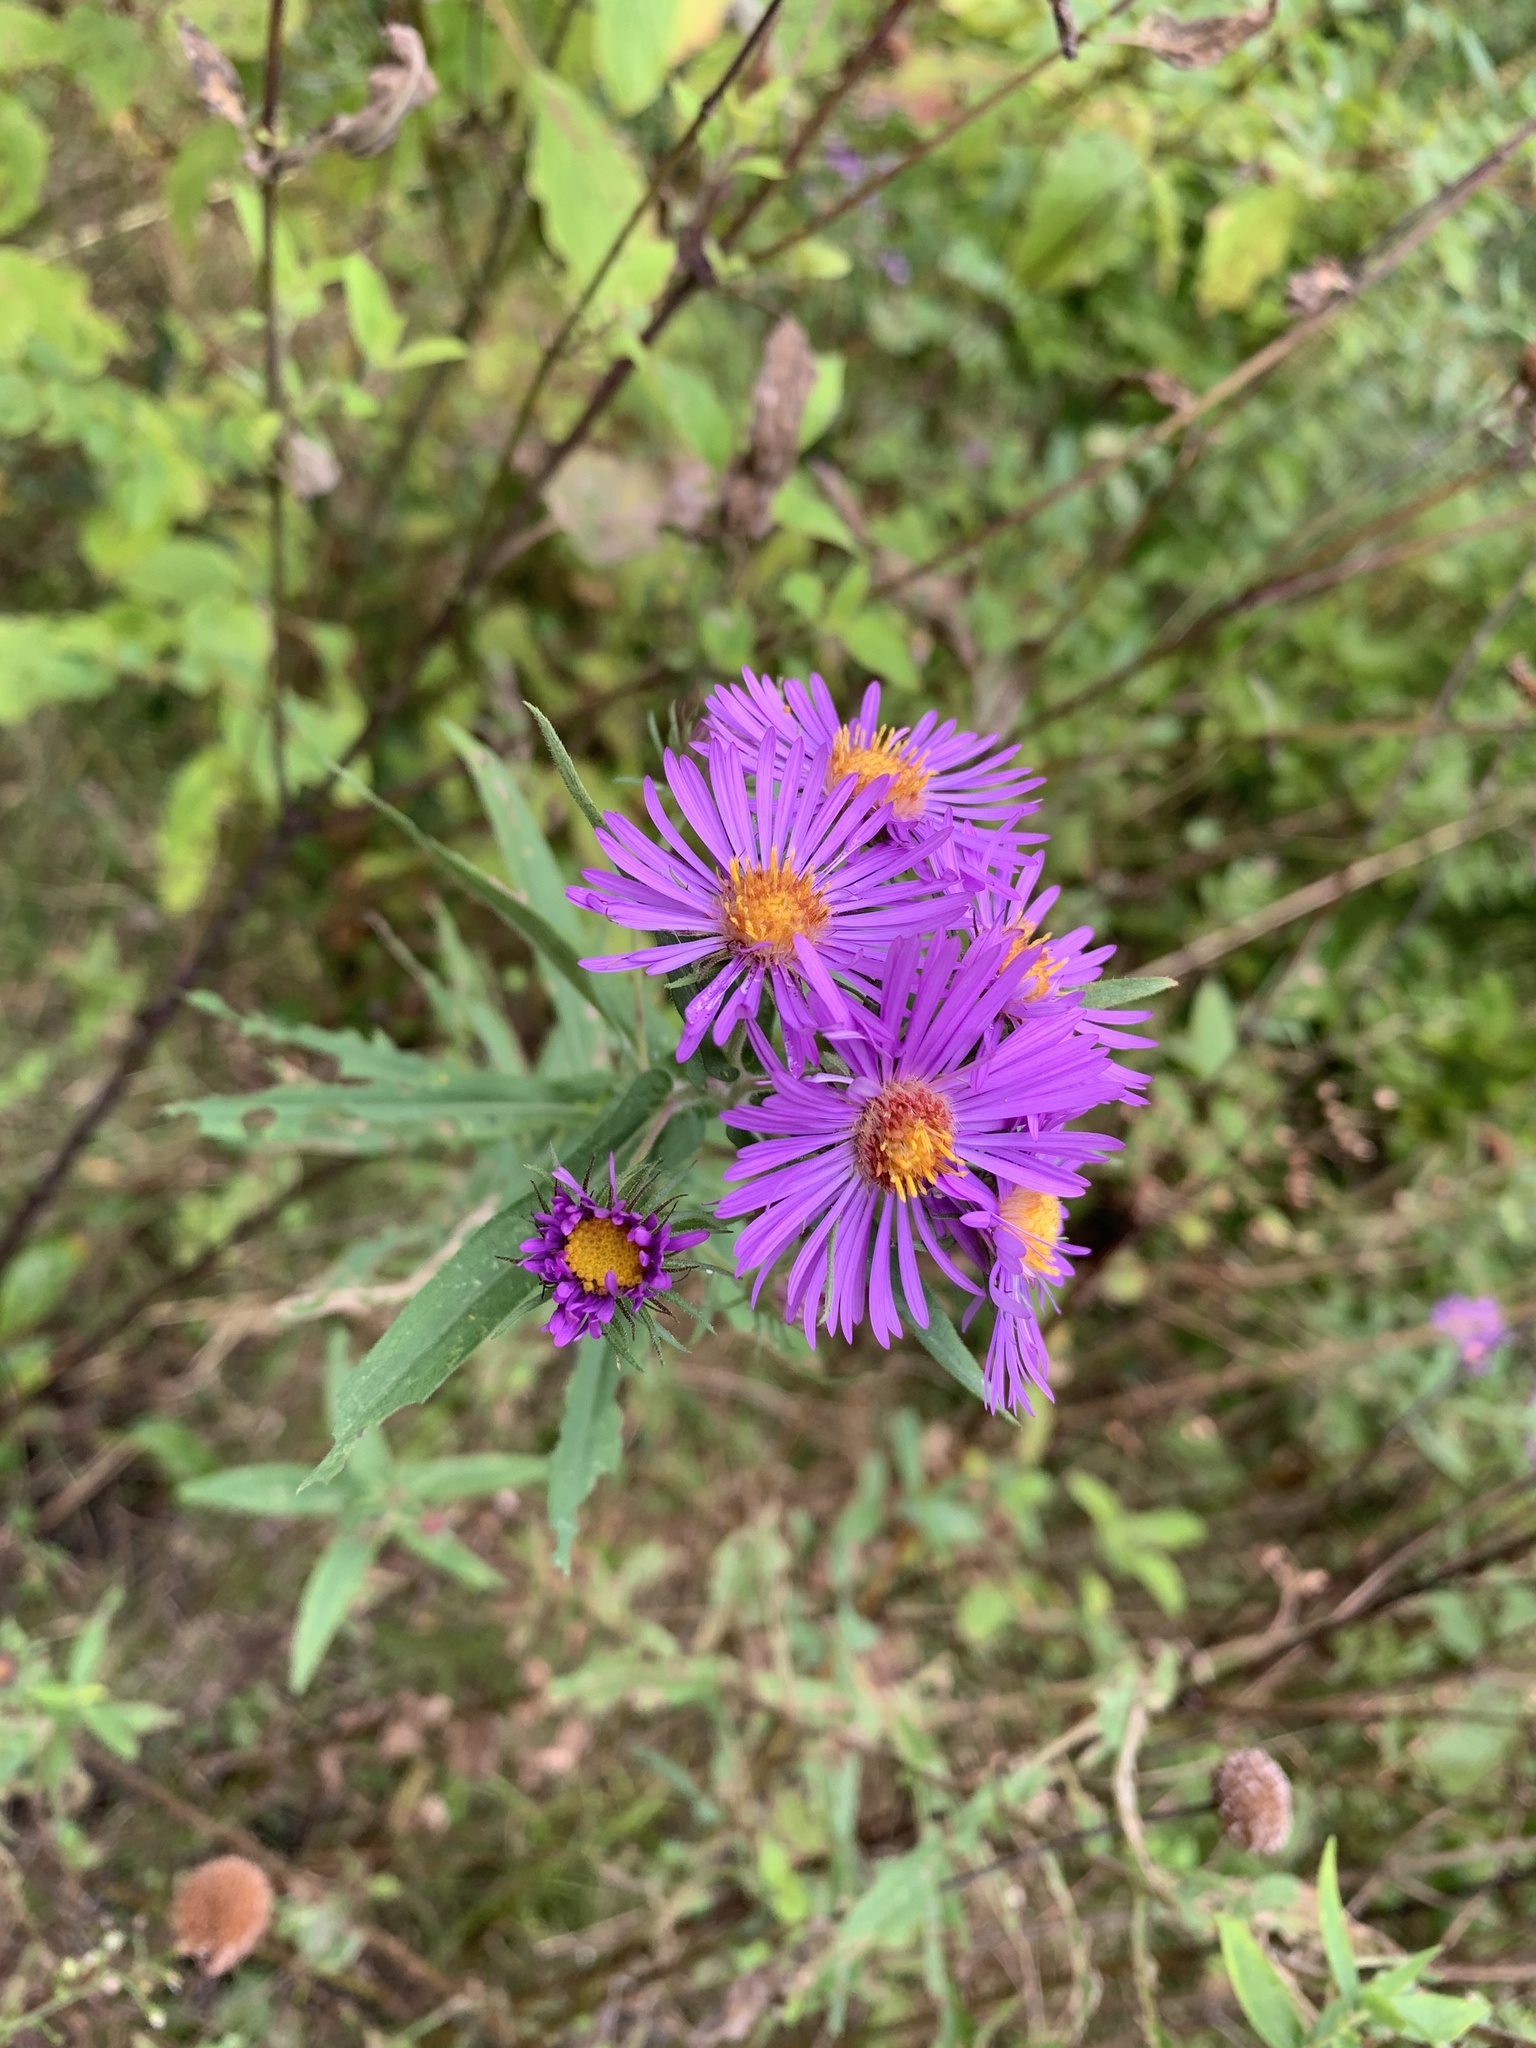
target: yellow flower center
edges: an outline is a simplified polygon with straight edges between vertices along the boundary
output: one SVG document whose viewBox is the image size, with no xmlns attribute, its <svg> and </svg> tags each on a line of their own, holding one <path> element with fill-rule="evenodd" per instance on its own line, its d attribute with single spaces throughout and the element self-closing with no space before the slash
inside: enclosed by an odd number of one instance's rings
<svg viewBox="0 0 1536 2048">
<path fill-rule="evenodd" d="M 953 1114 L 947 1100 L 936 1090 L 920 1080 L 891 1081 L 861 1109 L 852 1133 L 857 1167 L 869 1184 L 907 1200 L 932 1188 L 941 1172 L 955 1163 Z"/>
<path fill-rule="evenodd" d="M 879 777 L 895 777 L 887 796 L 896 817 L 907 823 L 920 818 L 926 809 L 926 791 L 933 774 L 921 765 L 924 756 L 910 746 L 895 728 L 880 727 L 870 739 L 865 728 L 844 725 L 835 736 L 828 774 L 828 788 L 851 773 L 855 778 L 860 792 Z"/>
<path fill-rule="evenodd" d="M 1025 1266 L 1033 1272 L 1049 1275 L 1058 1271 L 1054 1250 L 1065 1226 L 1061 1201 L 1053 1195 L 1025 1188 L 1014 1188 L 1001 1201 L 1000 1210 L 1004 1223 L 1022 1241 Z"/>
<path fill-rule="evenodd" d="M 775 848 L 766 868 L 747 867 L 738 859 L 731 860 L 729 881 L 723 887 L 718 907 L 722 928 L 729 943 L 736 949 L 765 951 L 773 961 L 782 964 L 793 958 L 795 936 L 816 940 L 826 928 L 831 914 L 825 897 L 810 875 L 801 873 L 788 863 L 781 864 Z"/>
<path fill-rule="evenodd" d="M 1046 949 L 1051 936 L 1048 932 L 1042 944 L 1043 949 L 1026 973 L 1015 992 L 1014 1000 L 1034 1001 L 1049 994 L 1064 964 Z M 1004 968 L 1012 964 L 1033 942 L 1035 923 L 1031 921 L 1019 927 L 1019 935 L 1010 945 L 1003 962 Z"/>
<path fill-rule="evenodd" d="M 586 1291 L 595 1294 L 605 1292 L 607 1276 L 611 1271 L 620 1286 L 633 1287 L 642 1281 L 641 1255 L 621 1226 L 607 1219 L 587 1216 L 577 1223 L 566 1239 L 564 1253 L 567 1266 Z"/>
</svg>

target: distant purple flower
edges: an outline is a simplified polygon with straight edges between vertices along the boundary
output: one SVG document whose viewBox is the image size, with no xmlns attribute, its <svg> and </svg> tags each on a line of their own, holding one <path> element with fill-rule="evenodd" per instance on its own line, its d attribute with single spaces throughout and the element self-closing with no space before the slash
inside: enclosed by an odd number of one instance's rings
<svg viewBox="0 0 1536 2048">
<path fill-rule="evenodd" d="M 909 259 L 899 250 L 886 250 L 879 253 L 877 260 L 887 279 L 898 288 L 905 288 L 910 284 L 912 273 Z"/>
<path fill-rule="evenodd" d="M 861 789 L 888 775 L 893 831 L 915 843 L 941 825 L 961 822 L 1006 833 L 1013 850 L 1038 842 L 1039 835 L 1015 835 L 1010 828 L 1017 819 L 1039 808 L 1025 799 L 1044 779 L 1012 766 L 1018 746 L 957 729 L 956 722 L 928 710 L 911 729 L 880 726 L 881 684 L 866 687 L 857 718 L 841 721 L 822 677 L 812 674 L 809 689 L 796 678 L 780 687 L 743 669 L 743 685 L 718 688 L 706 702 L 703 725 L 708 736 L 724 735 L 754 756 L 768 734 L 774 736 L 781 760 L 798 739 L 809 748 L 829 747 L 829 777 L 853 777 Z"/>
<path fill-rule="evenodd" d="M 945 928 L 959 917 L 959 881 L 912 875 L 911 850 L 887 841 L 889 776 L 864 782 L 830 777 L 831 744 L 798 736 L 781 750 L 769 732 L 749 752 L 757 763 L 750 787 L 742 751 L 731 734 L 716 732 L 707 743 L 707 778 L 691 758 L 665 754 L 667 786 L 708 856 L 701 859 L 668 818 L 652 780 L 644 782 L 644 801 L 657 837 L 651 838 L 618 813 L 609 813 L 595 836 L 620 873 L 589 869 L 570 899 L 628 929 L 666 934 L 665 943 L 583 961 L 593 971 L 702 969 L 710 978 L 687 1006 L 678 1059 L 689 1058 L 709 1031 L 722 1046 L 736 1024 L 756 1018 L 765 981 L 770 984 L 791 1058 L 798 1062 L 813 1048 L 813 1026 L 804 991 L 814 988 L 829 1015 L 845 1014 L 833 975 L 854 976 L 903 935 Z"/>
<path fill-rule="evenodd" d="M 1473 1297 L 1463 1294 L 1453 1294 L 1439 1300 L 1431 1310 L 1430 1323 L 1456 1343 L 1461 1363 L 1475 1374 L 1485 1372 L 1496 1349 L 1508 1338 L 1510 1331 L 1499 1302 L 1492 1296 Z"/>
<path fill-rule="evenodd" d="M 676 1254 L 696 1246 L 710 1234 L 705 1229 L 674 1231 L 656 1212 L 645 1213 L 621 1200 L 614 1159 L 610 1154 L 608 1201 L 602 1204 L 564 1169 L 556 1169 L 549 1207 L 534 1214 L 537 1234 L 520 1245 L 522 1268 L 536 1275 L 552 1293 L 552 1313 L 545 1327 L 557 1345 L 604 1334 L 620 1306 L 636 1317 L 674 1284 L 666 1262 Z"/>
<path fill-rule="evenodd" d="M 867 167 L 866 159 L 857 151 L 845 144 L 834 143 L 829 145 L 825 153 L 825 162 L 850 187 L 859 184 L 865 175 Z"/>
<path fill-rule="evenodd" d="M 1101 1048 L 1076 1032 L 1070 1008 L 1050 1004 L 999 1041 L 991 1031 L 1025 969 L 1002 962 L 1007 941 L 993 933 L 969 944 L 956 937 L 895 943 L 881 969 L 878 1011 L 856 1009 L 847 1024 L 823 1018 L 822 1029 L 847 1070 L 791 1075 L 758 1033 L 754 1040 L 770 1080 L 764 1101 L 724 1113 L 726 1123 L 757 1135 L 724 1174 L 733 1187 L 717 1207 L 722 1220 L 753 1214 L 736 1241 L 737 1273 L 757 1272 L 756 1297 L 776 1261 L 797 1245 L 786 1296 L 788 1319 L 803 1320 L 808 1341 L 824 1308 L 826 1326 L 850 1338 L 867 1308 L 876 1340 L 887 1344 L 902 1334 L 890 1273 L 893 1250 L 908 1311 L 921 1327 L 930 1320 L 916 1256 L 920 1245 L 960 1287 L 977 1294 L 941 1242 L 968 1211 L 997 1209 L 997 1184 L 1031 1187 L 1044 1197 L 1076 1193 L 1085 1185 L 1075 1166 L 1119 1148 L 1113 1137 L 1061 1129 L 1063 1122 L 1103 1103 L 1134 1098 L 1141 1078 L 1118 1068 Z"/>
</svg>

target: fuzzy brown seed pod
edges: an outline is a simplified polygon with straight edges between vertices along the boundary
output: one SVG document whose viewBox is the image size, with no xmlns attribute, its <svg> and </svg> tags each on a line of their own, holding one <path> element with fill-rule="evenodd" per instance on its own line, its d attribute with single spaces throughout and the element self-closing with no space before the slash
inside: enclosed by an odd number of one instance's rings
<svg viewBox="0 0 1536 2048">
<path fill-rule="evenodd" d="M 1292 1824 L 1291 1786 L 1285 1772 L 1264 1750 L 1252 1746 L 1227 1755 L 1218 1766 L 1214 1778 L 1214 1792 L 1218 1815 L 1229 1838 L 1241 1848 L 1270 1856 L 1282 1852 L 1289 1838 Z"/>
<path fill-rule="evenodd" d="M 171 1909 L 171 1925 L 177 1953 L 192 1955 L 210 1978 L 225 1974 L 250 1954 L 270 1926 L 274 1894 L 265 1873 L 253 1862 L 239 1855 L 214 1858 L 181 1875 L 176 1884 Z"/>
</svg>

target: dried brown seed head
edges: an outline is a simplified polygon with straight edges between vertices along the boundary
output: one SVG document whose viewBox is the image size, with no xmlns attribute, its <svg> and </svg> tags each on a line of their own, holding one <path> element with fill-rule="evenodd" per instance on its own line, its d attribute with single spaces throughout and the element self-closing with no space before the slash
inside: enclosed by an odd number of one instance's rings
<svg viewBox="0 0 1536 2048">
<path fill-rule="evenodd" d="M 249 124 L 239 76 L 231 62 L 217 46 L 193 24 L 179 15 L 176 24 L 183 51 L 190 70 L 194 90 L 206 109 L 236 127 L 243 129 Z"/>
<path fill-rule="evenodd" d="M 271 1886 L 261 1867 L 243 1856 L 231 1855 L 212 1859 L 183 1874 L 177 1881 L 171 1907 L 171 1925 L 177 1952 L 192 1955 L 210 1978 L 225 1974 L 251 1953 L 270 1925 L 274 1898 Z"/>
<path fill-rule="evenodd" d="M 1218 1815 L 1229 1838 L 1241 1848 L 1267 1855 L 1280 1854 L 1289 1839 L 1292 1822 L 1291 1786 L 1285 1772 L 1264 1750 L 1254 1747 L 1234 1751 L 1221 1761 L 1214 1776 L 1214 1791 Z"/>
<path fill-rule="evenodd" d="M 1292 313 L 1306 318 L 1320 312 L 1335 299 L 1350 293 L 1354 287 L 1354 281 L 1349 271 L 1333 257 L 1324 257 L 1305 269 L 1292 273 L 1288 281 L 1286 303 Z"/>
</svg>

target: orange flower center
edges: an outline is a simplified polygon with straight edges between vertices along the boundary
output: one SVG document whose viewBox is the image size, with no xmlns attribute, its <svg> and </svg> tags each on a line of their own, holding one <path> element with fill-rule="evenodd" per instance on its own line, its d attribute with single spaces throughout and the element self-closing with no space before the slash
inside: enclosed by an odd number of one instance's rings
<svg viewBox="0 0 1536 2048">
<path fill-rule="evenodd" d="M 586 1217 L 577 1223 L 567 1237 L 564 1248 L 565 1263 L 587 1292 L 596 1294 L 606 1291 L 606 1278 L 611 1271 L 619 1285 L 633 1287 L 642 1281 L 642 1265 L 639 1251 L 619 1225 L 604 1218 Z"/>
<path fill-rule="evenodd" d="M 796 935 L 815 940 L 825 929 L 831 916 L 826 898 L 809 874 L 802 874 L 786 862 L 782 866 L 775 848 L 765 869 L 744 866 L 738 858 L 731 861 L 729 880 L 722 889 L 718 913 L 727 941 L 737 950 L 763 950 L 780 965 L 793 958 Z"/>
<path fill-rule="evenodd" d="M 939 1092 L 920 1080 L 891 1081 L 861 1109 L 852 1133 L 858 1168 L 868 1183 L 907 1200 L 932 1188 L 942 1170 L 956 1162 L 954 1118 L 949 1104 Z"/>
<path fill-rule="evenodd" d="M 1064 1226 L 1062 1202 L 1053 1195 L 1025 1188 L 1014 1188 L 1000 1202 L 1000 1212 L 1005 1224 L 1022 1241 L 1025 1266 L 1033 1272 L 1049 1275 L 1058 1271 L 1054 1250 L 1061 1237 Z"/>
<path fill-rule="evenodd" d="M 910 746 L 895 728 L 880 727 L 870 739 L 865 728 L 844 725 L 835 736 L 828 774 L 828 788 L 849 774 L 855 777 L 860 792 L 878 778 L 894 777 L 887 795 L 895 815 L 905 823 L 921 818 L 926 808 L 926 791 L 933 774 L 921 765 L 924 756 Z"/>
</svg>

